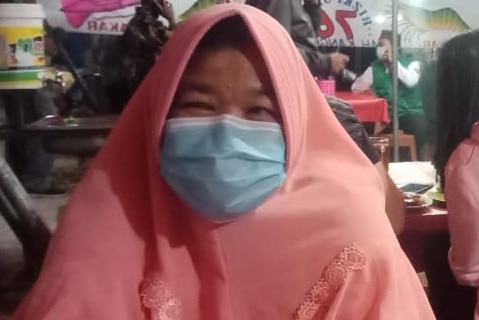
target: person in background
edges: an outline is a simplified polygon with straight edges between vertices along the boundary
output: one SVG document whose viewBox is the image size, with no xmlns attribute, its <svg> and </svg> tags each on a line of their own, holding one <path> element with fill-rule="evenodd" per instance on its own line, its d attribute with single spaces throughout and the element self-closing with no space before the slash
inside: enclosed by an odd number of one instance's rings
<svg viewBox="0 0 479 320">
<path fill-rule="evenodd" d="M 419 280 L 398 242 L 384 213 L 384 188 L 375 168 L 361 152 L 337 121 L 290 38 L 276 21 L 257 9 L 243 5 L 217 5 L 195 14 L 181 24 L 169 40 L 158 60 L 121 116 L 104 147 L 73 194 L 57 229 L 39 279 L 12 320 L 79 319 L 164 319 L 213 320 L 254 319 L 281 320 L 302 319 L 430 320 L 434 318 Z"/>
<path fill-rule="evenodd" d="M 444 190 L 447 206 L 450 237 L 449 265 L 458 283 L 475 288 L 479 288 L 479 94 L 479 31 L 473 31 L 454 37 L 444 44 L 439 55 L 437 66 L 437 134 L 438 140 L 434 162 Z M 471 312 L 467 317 L 457 317 L 457 319 L 473 319 L 479 319 L 479 304 L 476 303 L 475 312 Z M 471 305 L 463 304 L 461 309 L 472 310 Z"/>
<path fill-rule="evenodd" d="M 247 0 L 246 3 L 264 11 L 273 17 L 288 31 L 301 55 L 306 62 L 312 74 L 317 77 L 327 79 L 330 75 L 340 75 L 350 61 L 348 56 L 337 52 L 326 54 L 321 52 L 316 28 L 320 26 L 318 21 L 312 22 L 310 15 L 305 10 L 301 1 L 295 0 Z M 317 0 L 306 0 L 305 5 L 309 10 L 311 7 L 316 9 L 316 16 L 319 16 L 319 4 Z"/>
<path fill-rule="evenodd" d="M 165 0 L 141 0 L 141 7 L 137 7 L 134 17 L 130 20 L 124 32 L 123 36 L 125 43 L 125 48 L 128 48 L 127 53 L 132 64 L 130 68 L 129 81 L 131 87 L 130 91 L 134 92 L 149 71 L 176 26 L 176 20 L 172 4 Z M 161 16 L 167 20 L 169 26 L 165 26 L 158 18 Z"/>
<path fill-rule="evenodd" d="M 134 93 L 156 60 L 167 40 L 176 26 L 176 20 L 172 4 L 165 0 L 142 0 L 140 6 L 135 9 L 135 13 L 133 17 L 128 23 L 126 29 L 121 37 L 110 40 L 104 53 L 101 64 L 102 72 L 105 84 L 105 92 L 114 113 L 121 113 L 128 101 Z M 168 27 L 159 19 L 160 15 L 168 21 Z"/>
<path fill-rule="evenodd" d="M 414 59 L 409 55 L 400 55 L 398 58 L 398 76 L 399 80 L 398 91 L 398 105 L 399 129 L 404 131 L 407 134 L 411 134 L 415 136 L 417 150 L 420 157 L 422 148 L 427 140 L 427 122 L 423 110 L 421 92 L 418 85 L 421 73 L 420 70 L 420 62 Z M 387 30 L 383 30 L 380 36 L 376 50 L 377 52 L 377 60 L 372 63 L 361 76 L 358 77 L 354 82 L 351 89 L 357 92 L 371 90 L 378 96 L 387 100 L 389 105 L 389 112 L 392 116 L 393 99 L 392 98 L 392 71 L 391 67 L 392 61 L 392 32 Z M 400 47 L 400 39 L 398 44 Z"/>
<path fill-rule="evenodd" d="M 321 21 L 321 5 L 320 0 L 304 0 L 303 7 L 306 13 L 309 15 L 313 29 L 314 30 L 316 35 L 318 35 L 319 29 L 320 31 Z"/>
</svg>

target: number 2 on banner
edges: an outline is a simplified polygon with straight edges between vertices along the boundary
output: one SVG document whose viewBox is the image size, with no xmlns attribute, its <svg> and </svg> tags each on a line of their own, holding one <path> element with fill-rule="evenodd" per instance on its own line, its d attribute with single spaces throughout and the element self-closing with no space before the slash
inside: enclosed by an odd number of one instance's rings
<svg viewBox="0 0 479 320">
<path fill-rule="evenodd" d="M 335 19 L 344 32 L 347 39 L 353 39 L 353 32 L 347 20 L 347 19 L 351 19 L 356 18 L 358 12 L 351 10 L 335 10 Z M 321 10 L 321 27 L 319 33 L 318 31 L 318 36 L 323 39 L 329 38 L 334 35 L 335 29 L 334 23 L 329 16 L 324 10 Z"/>
</svg>

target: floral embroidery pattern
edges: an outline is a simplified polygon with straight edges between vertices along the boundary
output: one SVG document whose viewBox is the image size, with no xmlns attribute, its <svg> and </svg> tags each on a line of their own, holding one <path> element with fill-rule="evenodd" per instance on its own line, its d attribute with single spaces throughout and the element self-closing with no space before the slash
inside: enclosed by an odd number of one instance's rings
<svg viewBox="0 0 479 320">
<path fill-rule="evenodd" d="M 140 295 L 141 301 L 144 307 L 150 310 L 151 314 L 151 320 L 174 320 L 179 318 L 180 312 L 180 302 L 173 294 L 169 287 L 163 282 L 158 274 L 152 274 L 143 281 Z"/>
<path fill-rule="evenodd" d="M 318 281 L 309 289 L 300 306 L 294 314 L 294 320 L 303 320 L 322 319 L 333 302 L 336 295 L 345 281 L 348 274 L 355 271 L 361 270 L 365 264 L 365 254 L 354 244 L 344 248 L 324 270 L 319 281 Z"/>
</svg>

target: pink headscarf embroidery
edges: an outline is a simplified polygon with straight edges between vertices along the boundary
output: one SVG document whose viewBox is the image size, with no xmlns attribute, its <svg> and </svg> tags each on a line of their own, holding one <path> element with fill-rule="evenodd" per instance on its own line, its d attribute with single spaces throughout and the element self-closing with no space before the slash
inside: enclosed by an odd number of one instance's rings
<svg viewBox="0 0 479 320">
<path fill-rule="evenodd" d="M 174 296 L 171 289 L 167 285 L 166 283 L 162 281 L 160 275 L 155 272 L 145 279 L 142 285 L 140 296 L 142 303 L 145 308 L 150 310 L 151 314 L 152 320 L 173 320 L 178 319 L 180 312 L 180 302 L 178 298 Z"/>
<path fill-rule="evenodd" d="M 294 315 L 294 320 L 311 320 L 315 317 L 321 318 L 326 314 L 336 295 L 344 283 L 349 273 L 361 270 L 364 266 L 366 262 L 365 254 L 356 245 L 352 245 L 345 247 L 323 271 L 321 277 L 310 289 L 305 296 L 302 303 Z M 180 312 L 180 303 L 179 299 L 175 297 L 170 288 L 161 280 L 161 276 L 156 272 L 145 279 L 142 285 L 142 290 L 140 295 L 143 306 L 151 311 L 152 320 L 173 320 L 178 319 Z"/>
<path fill-rule="evenodd" d="M 364 266 L 366 261 L 364 253 L 355 245 L 353 244 L 344 248 L 324 270 L 319 281 L 314 284 L 307 293 L 301 305 L 295 313 L 294 320 L 311 320 L 315 317 L 321 319 L 326 314 L 336 295 L 345 281 L 349 273 L 361 270 Z"/>
</svg>

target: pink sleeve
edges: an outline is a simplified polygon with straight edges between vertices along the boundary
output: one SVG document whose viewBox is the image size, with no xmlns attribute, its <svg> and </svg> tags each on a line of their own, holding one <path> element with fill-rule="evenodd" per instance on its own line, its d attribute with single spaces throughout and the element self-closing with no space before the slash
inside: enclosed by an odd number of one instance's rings
<svg viewBox="0 0 479 320">
<path fill-rule="evenodd" d="M 464 147 L 455 151 L 448 164 L 449 170 L 446 170 L 446 185 L 445 189 L 448 212 L 448 218 L 451 241 L 451 248 L 449 254 L 449 262 L 452 270 L 458 282 L 462 284 L 477 287 L 479 283 L 479 171 L 479 158 L 476 151 L 475 157 L 472 150 Z M 463 162 L 465 159 L 464 154 L 467 154 L 467 161 Z M 456 154 L 459 152 L 463 154 Z"/>
<path fill-rule="evenodd" d="M 353 319 L 374 320 L 431 320 L 435 318 L 418 277 L 401 248 L 397 246 L 383 246 L 375 248 L 366 253 L 366 263 L 362 270 L 349 274 L 346 281 L 336 296 L 324 319 L 325 320 L 349 320 Z"/>
</svg>

